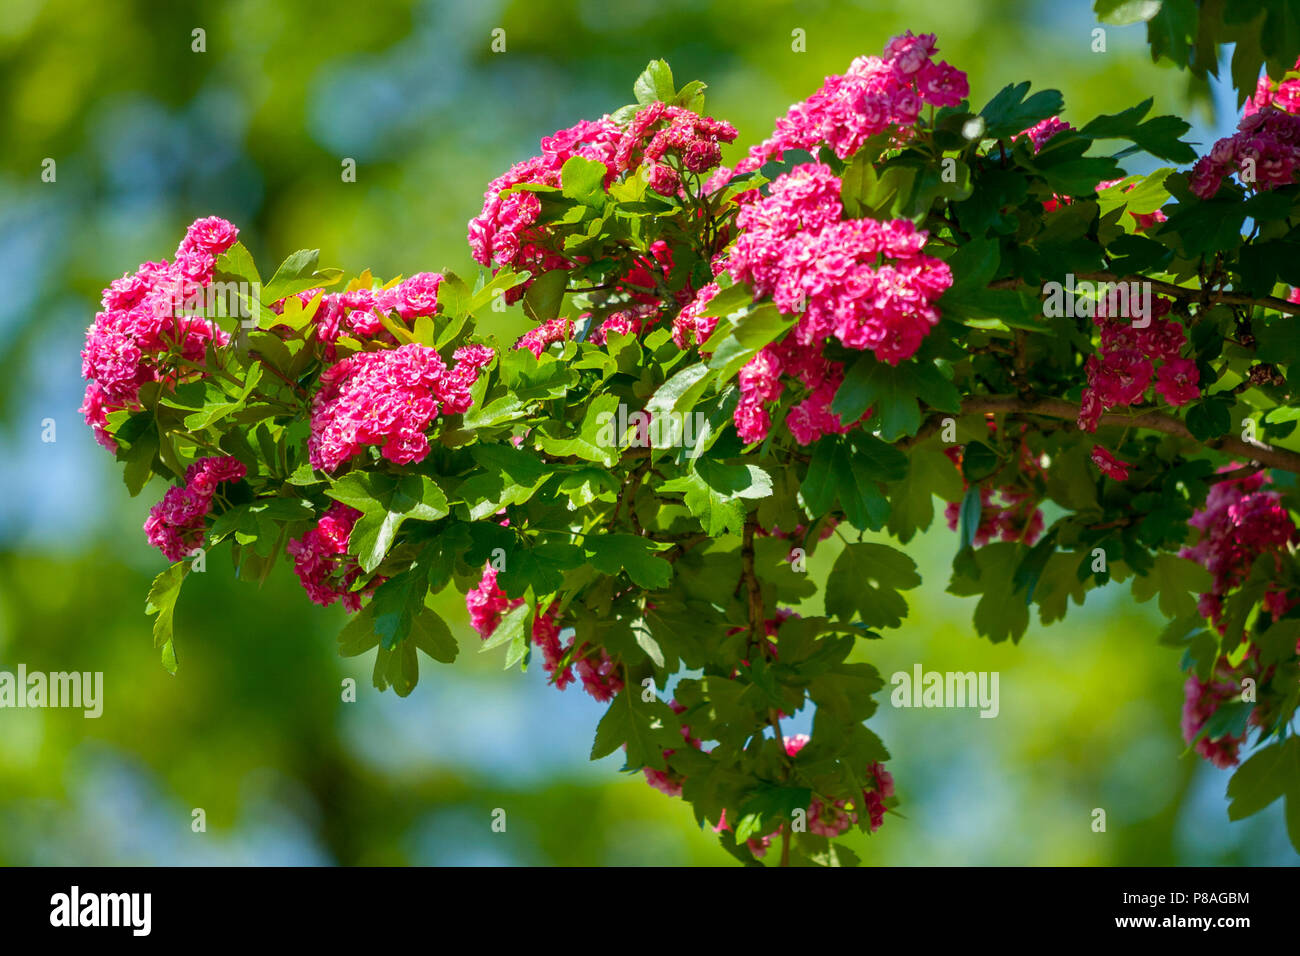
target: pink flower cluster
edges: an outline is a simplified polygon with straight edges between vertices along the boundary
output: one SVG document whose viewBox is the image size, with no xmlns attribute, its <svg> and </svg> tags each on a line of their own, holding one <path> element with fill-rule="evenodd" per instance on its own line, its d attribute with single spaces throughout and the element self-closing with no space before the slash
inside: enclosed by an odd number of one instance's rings
<svg viewBox="0 0 1300 956">
<path fill-rule="evenodd" d="M 1120 460 L 1107 449 L 1100 445 L 1094 445 L 1090 457 L 1093 462 L 1102 473 L 1117 481 L 1126 481 L 1129 476 L 1128 470 L 1130 463 Z"/>
<path fill-rule="evenodd" d="M 980 488 L 982 510 L 980 520 L 973 542 L 975 547 L 981 547 L 996 538 L 1003 541 L 1022 542 L 1032 546 L 1041 535 L 1044 528 L 1044 519 L 1035 499 L 1026 491 L 1016 486 L 1010 485 L 997 488 Z M 945 509 L 945 517 L 950 530 L 957 531 L 960 517 L 960 503 L 948 503 Z"/>
<path fill-rule="evenodd" d="M 1264 191 L 1292 184 L 1300 167 L 1300 117 L 1273 106 L 1265 106 L 1243 117 L 1235 134 L 1217 141 L 1207 155 L 1199 158 L 1190 171 L 1188 186 L 1192 193 L 1202 199 L 1210 199 L 1217 193 L 1224 179 L 1235 172 L 1244 184 L 1257 190 Z"/>
<path fill-rule="evenodd" d="M 514 347 L 518 349 L 526 349 L 538 358 L 552 344 L 569 340 L 573 334 L 573 321 L 566 318 L 556 318 L 544 322 L 519 338 Z"/>
<path fill-rule="evenodd" d="M 1013 141 L 1023 138 L 1028 138 L 1031 142 L 1034 153 L 1039 153 L 1049 140 L 1060 133 L 1074 129 L 1069 123 L 1056 116 L 1051 116 L 1041 121 L 1012 137 Z"/>
<path fill-rule="evenodd" d="M 810 444 L 827 434 L 844 434 L 856 423 L 845 423 L 830 410 L 830 405 L 843 380 L 844 368 L 842 363 L 825 358 L 819 348 L 788 341 L 767 346 L 742 368 L 738 377 L 740 396 L 733 418 L 741 441 L 748 443 L 760 441 L 770 432 L 771 420 L 768 406 L 777 402 L 784 391 L 783 375 L 797 380 L 807 392 L 807 396 L 789 410 L 785 421 L 793 437 L 802 445 Z M 870 409 L 863 417 L 870 417 Z"/>
<path fill-rule="evenodd" d="M 716 328 L 718 317 L 706 314 L 708 305 L 721 289 L 716 282 L 711 282 L 701 287 L 694 299 L 681 309 L 673 321 L 672 334 L 674 342 L 683 350 L 693 344 L 701 347 L 710 337 Z"/>
<path fill-rule="evenodd" d="M 829 838 L 836 838 L 858 823 L 858 812 L 854 809 L 847 809 L 848 800 L 842 799 L 829 804 L 815 795 L 808 809 L 808 832 Z M 868 769 L 868 773 L 873 779 L 874 787 L 863 792 L 863 804 L 867 810 L 871 833 L 876 832 L 882 824 L 886 810 L 885 799 L 893 796 L 895 792 L 893 777 L 880 762 L 875 762 Z M 811 739 L 805 735 L 796 735 L 784 738 L 786 753 L 792 757 L 796 756 Z"/>
<path fill-rule="evenodd" d="M 624 687 L 616 663 L 602 647 L 584 644 L 575 650 L 573 637 L 566 646 L 561 644 L 561 630 L 554 609 L 548 607 L 542 614 L 534 616 L 532 639 L 542 652 L 544 668 L 551 675 L 557 689 L 562 690 L 573 682 L 575 669 L 586 692 L 599 702 L 610 701 Z M 524 603 L 522 598 L 510 600 L 497 584 L 497 570 L 488 565 L 477 587 L 467 593 L 466 602 L 472 626 L 484 641 L 495 631 L 504 613 Z M 572 663 L 561 668 L 560 663 L 569 655 Z"/>
<path fill-rule="evenodd" d="M 426 432 L 439 414 L 462 414 L 472 405 L 470 391 L 480 372 L 494 357 L 493 349 L 477 345 L 465 346 L 455 352 L 456 365 L 449 369 L 435 349 L 412 342 L 395 349 L 354 354 L 327 369 L 320 377 L 321 387 L 313 400 L 308 450 L 312 468 L 330 473 L 367 446 L 379 446 L 382 456 L 399 465 L 423 460 L 430 450 Z"/>
<path fill-rule="evenodd" d="M 340 502 L 333 502 L 315 525 L 300 538 L 289 541 L 286 550 L 294 562 L 294 570 L 311 601 L 326 607 L 339 600 L 350 613 L 360 610 L 362 591 L 353 591 L 353 585 L 362 572 L 357 560 L 348 554 L 348 544 L 351 531 L 362 512 Z M 373 588 L 382 581 L 375 578 L 368 587 Z"/>
<path fill-rule="evenodd" d="M 981 515 L 973 540 L 974 547 L 980 547 L 995 539 L 1011 542 L 1022 542 L 1032 546 L 1042 534 L 1044 527 L 1044 517 L 1038 506 L 1038 498 L 1022 484 L 1007 484 L 996 488 L 982 487 L 980 491 L 981 503 Z M 1029 483 L 1045 478 L 1045 471 L 1040 457 L 1034 455 L 1022 433 L 1019 452 L 1019 474 Z M 945 449 L 945 453 L 962 473 L 964 488 L 969 486 L 963 467 L 963 446 L 953 446 Z M 961 506 L 959 502 L 949 502 L 945 510 L 945 517 L 951 531 L 958 531 Z M 987 423 L 990 434 L 996 431 L 996 424 L 990 419 Z M 1023 433 L 1027 426 L 1022 426 Z"/>
<path fill-rule="evenodd" d="M 889 41 L 880 57 L 866 56 L 855 59 L 845 74 L 828 76 L 820 89 L 807 99 L 792 106 L 785 117 L 778 120 L 772 137 L 752 148 L 736 167 L 737 174 L 754 170 L 769 161 L 781 160 L 787 150 L 813 151 L 826 144 L 842 159 L 853 155 L 870 136 L 891 131 L 897 140 L 907 138 L 925 105 L 940 107 L 959 105 L 970 93 L 966 73 L 932 59 L 937 50 L 933 34 L 915 36 L 910 32 Z"/>
<path fill-rule="evenodd" d="M 1202 533 L 1195 545 L 1182 549 L 1180 556 L 1196 560 L 1215 578 L 1212 591 L 1201 595 L 1199 605 L 1202 614 L 1223 632 L 1223 601 L 1225 596 L 1243 582 L 1258 558 L 1265 554 L 1281 555 L 1289 543 L 1300 541 L 1295 524 L 1277 492 L 1264 490 L 1267 479 L 1265 473 L 1259 472 L 1243 478 L 1219 481 L 1212 486 L 1203 509 L 1194 514 L 1189 523 Z M 1290 606 L 1285 593 L 1272 591 L 1265 595 L 1265 607 L 1278 616 Z"/>
<path fill-rule="evenodd" d="M 807 809 L 807 828 L 809 833 L 829 838 L 838 837 L 858 823 L 860 809 L 867 810 L 870 832 L 874 833 L 881 827 L 887 808 L 885 800 L 893 796 L 895 792 L 893 777 L 879 761 L 868 766 L 868 774 L 872 779 L 872 785 L 861 792 L 861 803 L 850 810 L 847 798 L 830 803 L 815 795 Z M 781 823 L 772 832 L 750 838 L 746 844 L 755 857 L 762 858 L 770 847 L 773 840 L 783 832 L 785 824 Z M 811 739 L 805 735 L 783 737 L 784 748 L 790 757 L 795 757 Z M 713 832 L 723 832 L 731 829 L 724 810 Z"/>
<path fill-rule="evenodd" d="M 1213 575 L 1213 588 L 1199 597 L 1198 610 L 1229 642 L 1207 681 L 1192 673 L 1186 682 L 1182 726 L 1185 739 L 1190 743 L 1223 703 L 1239 699 L 1247 676 L 1261 688 L 1271 679 L 1273 668 L 1261 668 L 1257 647 L 1251 646 L 1235 666 L 1231 661 L 1236 643 L 1245 639 L 1246 634 L 1228 634 L 1223 601 L 1245 582 L 1259 560 L 1271 559 L 1278 571 L 1290 547 L 1300 541 L 1300 533 L 1277 492 L 1266 490 L 1267 474 L 1260 472 L 1242 478 L 1217 481 L 1211 488 L 1205 505 L 1189 522 L 1202 533 L 1195 544 L 1180 551 L 1180 556 L 1197 561 Z M 1246 733 L 1202 738 L 1196 742 L 1197 753 L 1221 768 L 1236 765 Z M 1263 608 L 1276 619 L 1286 614 L 1297 604 L 1296 598 L 1283 587 L 1264 591 Z M 1250 722 L 1262 726 L 1268 706 L 1262 698 L 1251 713 Z M 1228 464 L 1220 472 L 1235 468 Z"/>
<path fill-rule="evenodd" d="M 561 171 L 565 162 L 576 156 L 604 164 L 607 169 L 605 180 L 606 187 L 622 172 L 616 161 L 616 153 L 624 131 L 607 117 L 593 122 L 583 121 L 541 141 L 542 154 L 519 163 L 489 184 L 481 213 L 470 221 L 468 239 L 474 259 L 484 266 L 496 265 L 529 270 L 536 276 L 545 271 L 570 265 L 571 259 L 549 248 L 546 230 L 536 227 L 541 204 L 534 193 L 524 190 L 502 193 L 522 185 L 561 187 Z M 504 294 L 507 302 L 519 301 L 525 290 L 525 283 Z"/>
<path fill-rule="evenodd" d="M 139 387 L 151 381 L 174 382 L 192 373 L 174 367 L 170 360 L 175 356 L 190 362 L 202 362 L 209 342 L 222 346 L 229 340 L 225 332 L 199 315 L 189 315 L 213 279 L 216 257 L 235 243 L 238 230 L 230 223 L 216 216 L 192 222 L 179 246 L 174 261 L 144 262 L 135 273 L 114 281 L 102 293 L 102 309 L 88 330 L 82 357 L 82 376 L 89 381 L 80 410 L 99 444 L 113 452 L 117 446 L 107 429 L 107 414 L 112 411 L 138 408 Z"/>
<path fill-rule="evenodd" d="M 1013 141 L 1026 138 L 1030 141 L 1034 154 L 1039 153 L 1049 140 L 1061 133 L 1074 129 L 1070 124 L 1054 116 L 1043 120 L 1012 137 Z M 1043 203 L 1044 212 L 1049 213 L 1073 202 L 1069 196 L 1054 195 Z M 1104 188 L 1100 183 L 1097 188 Z"/>
<path fill-rule="evenodd" d="M 1110 318 L 1108 300 L 1104 298 L 1098 303 L 1095 321 L 1100 330 L 1101 346 L 1098 354 L 1089 357 L 1084 365 L 1089 384 L 1083 392 L 1077 424 L 1080 429 L 1094 433 L 1103 414 L 1112 407 L 1141 403 L 1153 383 L 1156 392 L 1172 406 L 1186 405 L 1200 396 L 1199 371 L 1193 359 L 1179 357 L 1185 343 L 1185 331 L 1179 323 L 1162 318 L 1172 310 L 1171 302 L 1161 298 L 1152 299 L 1148 326 L 1140 328 Z"/>
<path fill-rule="evenodd" d="M 841 219 L 840 181 L 825 164 L 803 164 L 772 182 L 768 197 L 744 207 L 736 220 L 741 232 L 729 257 L 728 270 L 734 280 L 748 282 L 759 297 L 770 295 L 782 313 L 801 315 L 793 330 L 794 340 L 803 345 L 819 344 L 832 335 L 849 348 L 873 351 L 877 358 L 893 365 L 911 356 L 940 317 L 933 303 L 951 285 L 952 275 L 946 263 L 921 253 L 928 236 L 907 220 Z"/>
<path fill-rule="evenodd" d="M 241 480 L 246 474 L 246 467 L 237 459 L 226 455 L 200 459 L 186 469 L 184 486 L 171 486 L 161 501 L 152 507 L 143 527 L 149 543 L 157 548 L 172 562 L 178 561 L 202 546 L 206 520 L 219 483 Z"/>
<path fill-rule="evenodd" d="M 805 445 L 828 433 L 843 433 L 855 423 L 842 423 L 828 408 L 843 377 L 843 364 L 824 357 L 822 350 L 830 336 L 849 348 L 873 351 L 876 357 L 893 365 L 911 356 L 940 317 L 933 303 L 952 283 L 948 265 L 921 252 L 927 237 L 909 221 L 843 220 L 839 180 L 825 164 L 803 164 L 772 182 L 768 196 L 745 206 L 736 219 L 741 231 L 725 265 L 734 281 L 749 283 L 758 298 L 770 296 L 780 312 L 800 316 L 783 341 L 765 348 L 740 371 L 741 398 L 734 415 L 739 435 L 746 443 L 764 439 L 771 427 L 769 408 L 783 393 L 782 374 L 800 380 L 810 394 L 790 412 L 786 422 L 796 440 Z M 718 321 L 704 313 L 719 288 L 711 282 L 675 318 L 673 338 L 681 346 L 707 339 Z"/>
<path fill-rule="evenodd" d="M 1240 700 L 1248 678 L 1261 691 L 1269 685 L 1276 672 L 1276 665 L 1262 666 L 1258 646 L 1250 645 L 1235 664 L 1232 659 L 1237 653 L 1232 640 L 1245 640 L 1245 634 L 1228 635 L 1223 613 L 1223 602 L 1228 593 L 1245 581 L 1257 558 L 1271 557 L 1280 571 L 1282 554 L 1300 537 L 1278 494 L 1261 490 L 1265 481 L 1263 472 L 1247 478 L 1216 483 L 1204 509 L 1193 517 L 1192 524 L 1203 531 L 1196 546 L 1182 550 L 1181 555 L 1201 562 L 1214 576 L 1213 590 L 1201 596 L 1198 608 L 1229 641 L 1222 655 L 1215 661 L 1209 679 L 1203 680 L 1194 672 L 1186 680 L 1182 724 L 1184 739 L 1190 744 L 1194 739 L 1196 752 L 1220 768 L 1235 766 L 1248 733 L 1197 737 L 1222 704 Z M 1286 589 L 1270 589 L 1263 594 L 1263 608 L 1276 620 L 1291 611 L 1298 601 Z M 1267 727 L 1277 701 L 1261 694 L 1251 711 L 1247 724 Z M 1300 640 L 1295 651 L 1300 654 Z"/>
<path fill-rule="evenodd" d="M 1222 704 L 1239 699 L 1242 691 L 1240 674 L 1235 673 L 1224 656 L 1216 661 L 1210 680 L 1203 681 L 1195 674 L 1189 675 L 1185 685 L 1185 696 L 1181 724 L 1184 739 L 1190 744 Z M 1245 741 L 1246 733 L 1239 735 L 1226 735 L 1213 739 L 1208 735 L 1197 741 L 1195 749 L 1198 754 L 1219 768 L 1228 768 L 1238 764 L 1240 747 Z"/>
<path fill-rule="evenodd" d="M 1300 78 L 1284 78 L 1275 84 L 1264 71 L 1258 80 L 1255 93 L 1245 102 L 1243 114 L 1247 116 L 1252 115 L 1267 107 L 1273 107 L 1289 113 L 1300 113 Z M 1300 71 L 1300 58 L 1293 68 L 1293 72 Z"/>
<path fill-rule="evenodd" d="M 700 115 L 682 107 L 656 102 L 644 107 L 635 114 L 621 140 L 615 154 L 615 166 L 620 171 L 632 171 L 644 164 L 651 166 L 647 178 L 650 188 L 664 195 L 676 195 L 682 187 L 678 168 L 665 161 L 665 155 L 671 151 L 685 170 L 698 175 L 718 166 L 721 156 L 721 144 L 733 142 L 738 133 L 731 124 Z"/>
<path fill-rule="evenodd" d="M 312 319 L 315 323 L 317 339 L 324 344 L 325 359 L 332 361 L 335 354 L 334 345 L 342 335 L 361 340 L 378 341 L 391 344 L 397 342 L 382 324 L 381 315 L 395 313 L 408 323 L 419 317 L 434 316 L 438 307 L 438 291 L 444 277 L 439 273 L 426 273 L 412 275 L 394 286 L 379 290 L 361 289 L 322 295 Z M 313 289 L 296 294 L 306 307 L 322 289 Z M 271 305 L 272 312 L 282 313 L 283 301 Z"/>
<path fill-rule="evenodd" d="M 663 301 L 660 284 L 669 281 L 673 266 L 672 253 L 666 241 L 658 240 L 651 244 L 647 253 L 634 256 L 628 272 L 614 283 L 615 292 L 628 297 L 632 303 L 628 308 L 608 315 L 599 327 L 589 333 L 589 341 L 602 346 L 610 332 L 636 336 L 657 321 Z M 566 341 L 574 335 L 573 322 L 566 318 L 556 318 L 545 322 L 526 333 L 515 343 L 515 348 L 525 348 L 538 356 L 553 343 Z M 679 303 L 689 302 L 695 294 L 688 281 L 675 295 Z"/>
</svg>

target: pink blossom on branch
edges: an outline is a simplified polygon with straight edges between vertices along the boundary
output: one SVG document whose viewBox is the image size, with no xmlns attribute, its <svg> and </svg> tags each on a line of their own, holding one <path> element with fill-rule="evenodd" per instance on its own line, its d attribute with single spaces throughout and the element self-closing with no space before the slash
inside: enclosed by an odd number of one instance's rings
<svg viewBox="0 0 1300 956">
<path fill-rule="evenodd" d="M 822 87 L 806 100 L 792 105 L 786 116 L 777 120 L 773 136 L 752 148 L 734 169 L 738 173 L 753 171 L 769 161 L 780 161 L 788 150 L 816 151 L 821 146 L 829 146 L 841 159 L 850 157 L 873 135 L 889 132 L 897 139 L 907 139 L 924 106 L 956 106 L 970 94 L 966 74 L 945 63 L 932 60 L 937 50 L 933 34 L 915 35 L 910 32 L 889 41 L 881 57 L 865 56 L 856 58 L 844 75 L 827 76 Z"/>
<path fill-rule="evenodd" d="M 170 487 L 160 502 L 152 507 L 144 524 L 147 540 L 172 562 L 181 560 L 203 544 L 206 519 L 220 483 L 238 481 L 246 476 L 246 467 L 237 459 L 229 456 L 201 458 L 186 469 L 183 486 Z"/>
<path fill-rule="evenodd" d="M 321 386 L 313 400 L 308 448 L 311 467 L 330 473 L 368 446 L 378 447 L 383 457 L 399 465 L 422 461 L 430 450 L 426 433 L 440 414 L 461 414 L 471 406 L 469 391 L 482 368 L 494 357 L 491 348 L 470 345 L 454 353 L 459 364 L 449 369 L 435 349 L 412 342 L 391 350 L 357 353 L 328 368 L 320 377 Z"/>
</svg>

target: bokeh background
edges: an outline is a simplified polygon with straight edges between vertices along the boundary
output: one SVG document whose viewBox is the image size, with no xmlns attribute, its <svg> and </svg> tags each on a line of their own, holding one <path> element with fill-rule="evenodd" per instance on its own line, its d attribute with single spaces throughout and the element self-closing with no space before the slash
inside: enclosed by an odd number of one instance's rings
<svg viewBox="0 0 1300 956">
<path fill-rule="evenodd" d="M 464 234 L 489 178 L 535 151 L 540 136 L 629 102 L 632 82 L 650 58 L 668 58 L 678 79 L 708 82 L 708 111 L 742 130 L 727 160 L 770 132 L 774 118 L 832 74 L 905 29 L 937 32 L 943 57 L 968 72 L 977 107 L 1006 83 L 1027 79 L 1065 92 L 1068 120 L 1121 109 L 1154 95 L 1157 111 L 1188 114 L 1203 145 L 1235 125 L 1230 90 L 1191 103 L 1184 76 L 1149 62 L 1143 27 L 1108 28 L 1105 53 L 1092 53 L 1094 18 L 1088 0 L 909 0 L 905 3 L 723 0 L 465 0 L 458 2 L 287 0 L 182 4 L 163 0 L 5 0 L 0 5 L 0 614 L 0 670 L 104 671 L 106 704 L 101 720 L 57 710 L 0 710 L 0 864 L 729 864 L 731 860 L 682 804 L 619 772 L 619 759 L 586 759 L 601 708 L 575 688 L 556 693 L 539 670 L 502 672 L 500 654 L 478 654 L 462 608 L 447 605 L 464 647 L 456 666 L 424 665 L 419 688 L 405 701 L 369 688 L 369 659 L 340 660 L 333 645 L 343 612 L 311 606 L 284 563 L 261 589 L 236 581 L 221 550 L 187 581 L 177 613 L 180 674 L 169 677 L 152 649 L 143 596 L 164 562 L 139 529 L 160 483 L 129 499 L 118 468 L 80 423 L 79 351 L 102 286 L 144 260 L 169 255 L 192 218 L 216 213 L 235 221 L 264 271 L 297 248 L 320 246 L 322 263 L 385 276 L 449 268 L 474 276 Z M 851 838 L 869 864 L 1294 864 L 1277 806 L 1241 824 L 1225 818 L 1226 774 L 1185 755 L 1178 727 L 1182 682 L 1176 653 L 1156 645 L 1160 616 L 1113 585 L 1052 629 L 1033 627 L 1018 648 L 978 640 L 969 624 L 973 601 L 942 594 L 955 541 L 942 522 L 908 548 L 927 576 L 905 627 L 860 652 L 887 676 L 900 669 L 999 671 L 1002 713 L 992 721 L 967 711 L 882 709 L 872 725 L 888 743 L 903 805 L 876 836 Z M 524 330 L 523 315 L 494 316 L 500 336 Z M 360 699 L 343 703 L 340 682 L 356 677 Z M 1108 832 L 1092 832 L 1092 808 L 1107 809 Z M 505 29 L 506 52 L 490 52 L 492 29 Z M 356 183 L 341 181 L 343 159 L 357 161 Z M 191 832 L 193 809 L 206 811 L 207 832 Z M 507 811 L 506 833 L 491 830 L 493 809 Z M 45 158 L 57 161 L 56 182 L 40 181 Z M 806 52 L 792 51 L 792 30 L 806 30 Z M 56 441 L 42 442 L 43 420 L 55 419 Z M 204 29 L 206 52 L 193 52 L 194 29 Z"/>
</svg>

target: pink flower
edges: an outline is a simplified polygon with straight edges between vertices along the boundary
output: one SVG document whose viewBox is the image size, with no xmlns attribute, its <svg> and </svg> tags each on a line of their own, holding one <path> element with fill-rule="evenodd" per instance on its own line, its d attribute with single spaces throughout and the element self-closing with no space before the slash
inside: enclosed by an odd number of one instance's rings
<svg viewBox="0 0 1300 956">
<path fill-rule="evenodd" d="M 1209 200 L 1217 192 L 1224 178 L 1235 173 L 1244 185 L 1253 190 L 1265 191 L 1292 184 L 1300 167 L 1300 117 L 1270 105 L 1243 116 L 1234 135 L 1217 141 L 1206 156 L 1200 157 L 1189 174 L 1189 190 L 1200 198 Z"/>
<path fill-rule="evenodd" d="M 107 429 L 108 412 L 138 409 L 140 386 L 157 380 L 170 386 L 201 376 L 171 361 L 176 355 L 189 362 L 203 362 L 208 344 L 225 345 L 229 337 L 217 324 L 189 314 L 201 301 L 203 292 L 213 278 L 214 255 L 234 243 L 237 230 L 227 221 L 212 217 L 192 223 L 173 263 L 145 262 L 134 273 L 113 281 L 102 293 L 103 312 L 98 313 L 88 331 L 82 355 L 82 376 L 89 381 L 81 409 L 99 444 L 114 451 L 117 447 Z"/>
<path fill-rule="evenodd" d="M 332 472 L 367 446 L 377 446 L 384 458 L 401 465 L 423 460 L 429 450 L 426 432 L 440 414 L 462 414 L 472 403 L 469 391 L 485 362 L 491 359 L 491 350 L 475 345 L 457 351 L 458 366 L 449 370 L 435 349 L 411 342 L 391 350 L 357 353 L 326 370 L 320 377 L 321 388 L 313 399 L 308 449 L 312 468 Z"/>
<path fill-rule="evenodd" d="M 1058 117 L 1054 116 L 1043 120 L 1013 137 L 1013 140 L 1027 137 L 1031 142 L 1035 153 L 1039 153 L 1049 140 L 1060 133 L 1074 129 L 1071 125 Z"/>
<path fill-rule="evenodd" d="M 550 674 L 557 689 L 562 690 L 572 682 L 575 668 L 586 692 L 601 702 L 611 700 L 624 686 L 616 664 L 603 648 L 585 644 L 575 649 L 573 639 L 563 646 L 560 639 L 561 630 L 554 608 L 549 608 L 533 617 L 532 639 L 542 652 L 544 669 Z M 484 641 L 495 631 L 505 613 L 523 604 L 523 598 L 509 599 L 497 583 L 497 571 L 488 565 L 478 585 L 465 596 L 472 626 Z M 570 662 L 561 667 L 567 656 Z"/>
<path fill-rule="evenodd" d="M 205 253 L 214 257 L 230 248 L 237 241 L 238 229 L 231 223 L 219 217 L 214 216 L 197 220 L 191 224 L 177 252 L 178 257 L 192 251 Z"/>
<path fill-rule="evenodd" d="M 1157 392 L 1173 405 L 1183 405 L 1200 396 L 1199 373 L 1193 359 L 1178 357 L 1186 342 L 1186 335 L 1180 324 L 1162 319 L 1171 311 L 1172 303 L 1160 298 L 1153 299 L 1145 328 L 1138 328 L 1110 317 L 1111 300 L 1103 297 L 1098 303 L 1095 321 L 1099 328 L 1101 347 L 1097 355 L 1090 356 L 1084 364 L 1088 382 L 1082 396 L 1078 428 L 1093 432 L 1106 410 L 1116 406 L 1136 404 L 1143 401 L 1153 381 Z"/>
<path fill-rule="evenodd" d="M 396 286 L 394 308 L 401 317 L 408 321 L 417 317 L 434 315 L 438 305 L 438 290 L 443 278 L 440 273 L 417 273 Z"/>
<path fill-rule="evenodd" d="M 772 137 L 753 147 L 734 169 L 737 174 L 752 171 L 794 149 L 815 152 L 820 146 L 829 146 L 841 160 L 852 156 L 870 136 L 891 131 L 898 142 L 908 137 L 923 105 L 954 106 L 968 95 L 966 75 L 945 63 L 936 63 L 931 59 L 937 51 L 934 35 L 915 36 L 910 33 L 889 40 L 882 57 L 863 56 L 854 60 L 845 74 L 827 77 L 821 88 L 806 100 L 791 106 L 786 116 L 777 120 Z"/>
<path fill-rule="evenodd" d="M 546 271 L 571 265 L 570 258 L 551 246 L 546 230 L 535 226 L 541 205 L 534 193 L 510 190 L 526 183 L 560 188 L 562 166 L 575 155 L 603 164 L 607 167 L 606 186 L 621 172 L 616 163 L 615 153 L 625 132 L 607 117 L 594 122 L 583 121 L 542 140 L 542 154 L 517 164 L 488 185 L 481 213 L 469 222 L 468 239 L 474 259 L 482 265 L 530 270 L 535 277 Z M 530 281 L 505 293 L 506 302 L 513 303 L 522 297 Z"/>
<path fill-rule="evenodd" d="M 1191 358 L 1174 358 L 1164 363 L 1157 373 L 1157 381 L 1155 389 L 1171 405 L 1176 407 L 1187 404 L 1200 396 L 1198 367 Z"/>
<path fill-rule="evenodd" d="M 1126 481 L 1129 476 L 1128 468 L 1130 463 L 1121 461 L 1101 445 L 1094 445 L 1091 454 L 1091 460 L 1100 469 L 1102 473 L 1117 481 Z"/>
<path fill-rule="evenodd" d="M 347 553 L 351 531 L 363 512 L 339 502 L 333 502 L 315 526 L 301 537 L 288 542 L 286 552 L 293 559 L 295 572 L 311 600 L 318 605 L 328 606 L 339 600 L 349 612 L 358 612 L 363 592 L 352 589 L 362 571 L 356 559 Z M 366 591 L 373 590 L 384 579 L 378 578 L 369 582 Z"/>
<path fill-rule="evenodd" d="M 179 561 L 202 546 L 206 520 L 219 483 L 241 480 L 246 474 L 245 466 L 232 456 L 201 458 L 186 469 L 183 486 L 170 487 L 160 502 L 153 506 L 144 524 L 147 540 L 171 561 Z"/>
</svg>

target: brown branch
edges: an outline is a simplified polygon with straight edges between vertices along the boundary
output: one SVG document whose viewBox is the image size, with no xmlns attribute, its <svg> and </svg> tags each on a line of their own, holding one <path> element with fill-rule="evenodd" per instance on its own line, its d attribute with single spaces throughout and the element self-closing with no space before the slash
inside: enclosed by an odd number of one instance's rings
<svg viewBox="0 0 1300 956">
<path fill-rule="evenodd" d="M 1042 398 L 1026 400 L 1016 396 L 973 396 L 962 403 L 962 414 L 1014 412 L 1064 420 L 1075 420 L 1080 412 L 1077 405 L 1062 399 Z M 1202 443 L 1234 457 L 1258 462 L 1265 466 L 1300 474 L 1300 453 L 1259 443 L 1247 442 L 1234 436 L 1225 436 Z M 1199 441 L 1181 420 L 1159 411 L 1148 411 L 1135 414 L 1103 413 L 1098 424 L 1124 426 L 1151 430 L 1194 441 Z"/>
<path fill-rule="evenodd" d="M 1243 293 L 1227 291 L 1209 291 L 1205 288 L 1192 288 L 1139 276 L 1121 276 L 1106 272 L 1079 274 L 1076 278 L 1082 281 L 1126 282 L 1149 282 L 1154 292 L 1176 298 L 1201 302 L 1206 301 L 1231 305 L 1251 306 L 1256 305 L 1293 315 L 1300 315 L 1300 304 L 1270 296 L 1256 297 Z M 1031 284 L 1015 277 L 990 283 L 990 289 L 1014 288 Z"/>
</svg>

